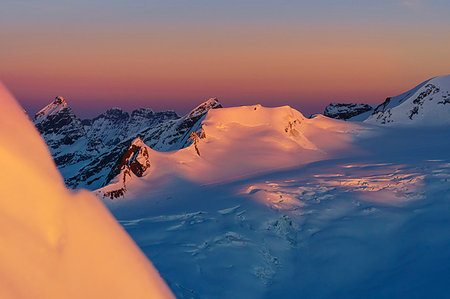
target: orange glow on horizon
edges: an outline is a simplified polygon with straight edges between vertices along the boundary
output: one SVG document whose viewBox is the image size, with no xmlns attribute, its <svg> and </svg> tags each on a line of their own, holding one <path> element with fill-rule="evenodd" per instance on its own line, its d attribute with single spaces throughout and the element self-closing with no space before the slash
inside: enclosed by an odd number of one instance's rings
<svg viewBox="0 0 450 299">
<path fill-rule="evenodd" d="M 127 35 L 122 31 L 114 33 L 108 31 L 73 34 L 73 38 L 60 44 L 53 42 L 54 35 L 63 37 L 57 32 L 24 40 L 11 33 L 9 46 L 0 51 L 3 58 L 0 76 L 19 99 L 23 99 L 26 104 L 36 98 L 50 100 L 52 96 L 61 95 L 81 105 L 85 105 L 94 98 L 106 105 L 108 101 L 123 103 L 130 102 L 151 107 L 159 100 L 169 101 L 173 110 L 180 106 L 193 107 L 205 98 L 216 96 L 227 106 L 258 103 L 273 105 L 309 106 L 322 107 L 332 101 L 350 101 L 380 103 L 386 97 L 400 93 L 433 76 L 446 74 L 450 66 L 450 62 L 438 59 L 450 49 L 450 42 L 443 40 L 433 47 L 434 55 L 429 54 L 429 46 L 422 40 L 412 38 L 413 33 L 393 32 L 383 35 L 380 31 L 363 32 L 351 27 L 337 33 L 324 28 L 296 29 L 291 32 L 284 32 L 279 28 L 272 29 L 261 39 L 260 31 L 251 28 L 247 30 L 208 28 L 195 32 L 196 40 L 189 40 L 192 35 L 183 36 L 169 28 L 163 33 L 149 30 Z M 426 36 L 430 40 L 436 39 L 443 32 L 435 31 Z M 426 35 L 425 29 L 413 34 Z M 414 48 L 415 52 L 409 52 L 407 48 Z"/>
</svg>

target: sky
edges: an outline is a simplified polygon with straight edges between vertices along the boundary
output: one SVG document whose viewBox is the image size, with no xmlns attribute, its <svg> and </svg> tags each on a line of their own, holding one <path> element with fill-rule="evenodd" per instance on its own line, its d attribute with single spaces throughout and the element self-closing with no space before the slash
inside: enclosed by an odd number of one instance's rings
<svg viewBox="0 0 450 299">
<path fill-rule="evenodd" d="M 171 109 L 183 114 L 210 97 L 217 97 L 224 107 L 253 104 L 268 106 L 290 105 L 306 115 L 323 111 L 328 102 L 355 102 L 375 104 L 380 103 L 387 97 L 401 93 L 434 76 L 450 74 L 450 0 L 379 0 L 375 1 L 325 0 L 308 1 L 280 0 L 238 0 L 217 1 L 195 0 L 101 0 L 95 1 L 39 0 L 0 0 L 0 78 L 28 112 L 33 113 L 49 103 L 56 96 L 63 96 L 80 118 L 92 117 L 111 107 L 120 107 L 128 111 L 140 107 L 152 108 L 156 111 Z"/>
</svg>

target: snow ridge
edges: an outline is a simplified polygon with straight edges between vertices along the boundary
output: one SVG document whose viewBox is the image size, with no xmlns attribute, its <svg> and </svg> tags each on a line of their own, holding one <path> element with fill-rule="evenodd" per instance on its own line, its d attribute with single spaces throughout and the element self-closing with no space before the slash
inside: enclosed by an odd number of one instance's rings
<svg viewBox="0 0 450 299">
<path fill-rule="evenodd" d="M 445 76 L 440 76 L 429 80 L 423 83 L 408 93 L 408 97 L 399 99 L 398 97 L 381 107 L 377 107 L 375 112 L 365 121 L 369 123 L 387 125 L 423 125 L 427 126 L 438 125 L 445 125 L 450 123 L 450 75 Z"/>
<path fill-rule="evenodd" d="M 450 75 L 436 77 L 425 81 L 408 91 L 394 97 L 388 97 L 384 102 L 377 106 L 364 104 L 352 104 L 332 103 L 325 108 L 324 115 L 332 118 L 341 119 L 352 121 L 364 121 L 371 124 L 386 125 L 413 125 L 428 126 L 445 125 L 450 123 L 450 104 L 450 84 Z"/>
</svg>

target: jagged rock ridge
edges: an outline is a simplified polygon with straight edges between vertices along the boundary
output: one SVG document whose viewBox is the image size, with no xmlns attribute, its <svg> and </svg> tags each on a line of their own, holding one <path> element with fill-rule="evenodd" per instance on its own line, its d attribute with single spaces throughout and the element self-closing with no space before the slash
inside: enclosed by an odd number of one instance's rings
<svg viewBox="0 0 450 299">
<path fill-rule="evenodd" d="M 374 110 L 372 106 L 367 104 L 342 103 L 330 103 L 326 108 L 324 112 L 325 116 L 337 119 L 348 120 L 364 113 Z"/>
<path fill-rule="evenodd" d="M 193 140 L 189 138 L 192 132 L 201 133 L 200 121 L 209 110 L 222 107 L 216 98 L 212 98 L 203 103 L 181 118 L 173 111 L 154 112 L 150 109 L 143 108 L 132 111 L 131 115 L 119 108 L 113 108 L 90 120 L 80 120 L 62 97 L 57 97 L 54 101 L 37 113 L 34 121 L 37 128 L 49 146 L 53 157 L 65 180 L 66 185 L 71 188 L 81 188 L 96 189 L 105 185 L 113 178 L 121 159 L 133 143 L 136 138 L 146 143 L 152 148 L 159 151 L 166 151 L 183 148 L 191 144 Z"/>
</svg>

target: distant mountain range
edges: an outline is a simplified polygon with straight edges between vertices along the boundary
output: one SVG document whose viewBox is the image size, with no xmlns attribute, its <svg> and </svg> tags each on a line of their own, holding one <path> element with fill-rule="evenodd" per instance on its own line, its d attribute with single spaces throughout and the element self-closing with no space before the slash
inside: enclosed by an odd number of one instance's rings
<svg viewBox="0 0 450 299">
<path fill-rule="evenodd" d="M 173 111 L 154 112 L 150 109 L 139 109 L 132 111 L 131 115 L 118 108 L 113 108 L 92 119 L 80 120 L 62 97 L 56 97 L 54 101 L 35 114 L 34 123 L 48 145 L 55 162 L 64 177 L 66 185 L 71 188 L 85 188 L 93 190 L 106 185 L 114 175 L 114 170 L 124 154 L 136 138 L 141 138 L 146 144 L 159 151 L 168 151 L 184 148 L 193 142 L 189 137 L 191 133 L 199 128 L 202 119 L 208 110 L 222 107 L 220 103 L 214 98 L 208 100 L 197 107 L 185 116 L 180 117 Z"/>
<path fill-rule="evenodd" d="M 150 109 L 143 108 L 135 110 L 130 114 L 118 108 L 113 108 L 94 118 L 82 120 L 77 117 L 63 97 L 58 97 L 35 115 L 34 123 L 48 145 L 55 162 L 63 176 L 67 186 L 71 188 L 85 188 L 93 190 L 106 186 L 121 173 L 124 187 L 128 172 L 141 177 L 152 162 L 148 159 L 148 150 L 164 152 L 182 149 L 194 144 L 197 154 L 201 155 L 196 143 L 205 138 L 202 123 L 209 110 L 223 107 L 216 98 L 212 98 L 203 103 L 181 118 L 173 111 L 154 112 Z M 388 98 L 380 105 L 333 103 L 326 107 L 324 115 L 331 118 L 350 121 L 361 121 L 368 124 L 385 125 L 437 125 L 450 123 L 450 75 L 431 79 L 400 95 Z M 242 123 L 251 114 L 242 115 Z M 116 188 L 114 196 L 123 191 Z"/>
</svg>

